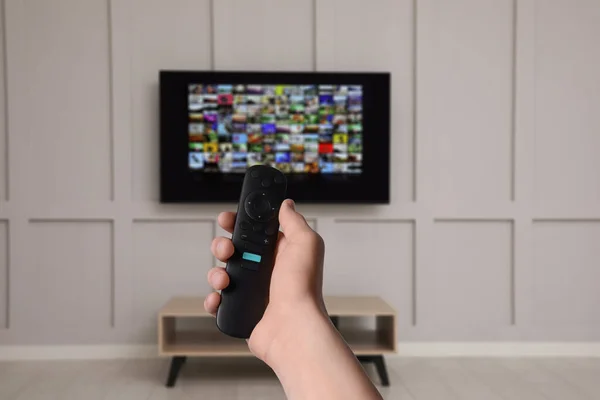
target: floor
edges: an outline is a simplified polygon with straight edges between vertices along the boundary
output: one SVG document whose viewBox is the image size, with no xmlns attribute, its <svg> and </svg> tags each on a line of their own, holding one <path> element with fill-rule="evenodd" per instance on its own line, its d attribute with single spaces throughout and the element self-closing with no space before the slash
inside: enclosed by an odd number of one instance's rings
<svg viewBox="0 0 600 400">
<path fill-rule="evenodd" d="M 256 360 L 240 359 L 233 361 L 190 359 L 184 366 L 176 388 L 168 389 L 162 385 L 168 370 L 168 360 L 63 361 L 23 362 L 0 362 L 0 400 L 50 400 L 67 399 L 72 400 L 125 399 L 129 400 L 248 399 L 285 399 L 284 394 L 272 372 Z M 430 400 L 458 399 L 473 400 L 561 400 L 600 399 L 600 359 L 530 359 L 420 358 L 406 359 L 395 357 L 387 360 L 391 383 L 389 388 L 378 387 L 385 399 Z M 367 365 L 366 370 L 377 383 L 377 377 L 372 366 Z"/>
</svg>

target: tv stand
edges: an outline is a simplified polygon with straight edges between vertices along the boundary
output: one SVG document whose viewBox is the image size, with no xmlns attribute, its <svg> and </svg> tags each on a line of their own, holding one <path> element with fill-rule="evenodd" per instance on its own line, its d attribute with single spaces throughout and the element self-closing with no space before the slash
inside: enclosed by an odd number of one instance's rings
<svg viewBox="0 0 600 400">
<path fill-rule="evenodd" d="M 177 328 L 177 320 L 190 318 L 213 319 L 214 317 L 204 310 L 204 299 L 199 297 L 174 297 L 163 306 L 158 315 L 158 338 L 159 356 L 171 357 L 171 364 L 166 383 L 166 387 L 173 387 L 176 383 L 179 374 L 188 357 L 245 357 L 252 356 L 248 348 L 246 341 L 229 337 L 218 331 L 213 321 L 204 325 L 211 327 L 191 331 Z M 382 386 L 389 386 L 389 379 L 383 355 L 396 353 L 396 314 L 394 309 L 378 297 L 344 296 L 327 296 L 325 301 L 328 312 L 333 323 L 340 332 L 361 363 L 374 363 Z M 359 323 L 346 327 L 343 320 L 375 320 L 374 328 L 370 329 L 358 327 Z"/>
</svg>

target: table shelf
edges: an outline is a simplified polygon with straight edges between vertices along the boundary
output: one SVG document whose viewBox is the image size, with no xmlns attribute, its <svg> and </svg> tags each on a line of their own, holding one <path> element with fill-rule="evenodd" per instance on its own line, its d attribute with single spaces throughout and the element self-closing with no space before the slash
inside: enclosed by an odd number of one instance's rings
<svg viewBox="0 0 600 400">
<path fill-rule="evenodd" d="M 158 314 L 158 341 L 159 355 L 173 358 L 167 386 L 173 386 L 177 378 L 178 372 L 187 357 L 251 357 L 246 340 L 229 337 L 217 330 L 214 317 L 204 310 L 204 299 L 197 297 L 175 297 L 165 304 Z M 341 296 L 324 298 L 329 315 L 354 354 L 363 362 L 374 362 L 385 386 L 388 381 L 382 356 L 396 352 L 396 314 L 393 308 L 380 298 L 371 296 Z M 357 319 L 371 319 L 375 321 L 375 329 L 345 327 L 339 321 Z M 179 329 L 176 321 L 190 318 L 207 320 L 197 330 Z"/>
</svg>

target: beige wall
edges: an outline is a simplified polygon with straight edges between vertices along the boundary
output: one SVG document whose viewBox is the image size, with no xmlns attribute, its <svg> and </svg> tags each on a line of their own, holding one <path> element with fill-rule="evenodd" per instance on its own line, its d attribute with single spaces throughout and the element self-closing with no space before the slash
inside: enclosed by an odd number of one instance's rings
<svg viewBox="0 0 600 400">
<path fill-rule="evenodd" d="M 543 340 L 600 340 L 600 46 L 600 3 L 594 0 L 214 0 L 4 0 L 3 4 L 0 76 L 0 206 L 0 344 L 58 344 L 148 342 L 154 338 L 154 312 L 172 294 L 206 295 L 205 272 L 213 263 L 208 244 L 218 230 L 213 222 L 220 209 L 233 209 L 235 205 L 158 205 L 158 69 L 376 70 L 392 72 L 392 203 L 388 206 L 306 206 L 301 208 L 327 242 L 325 290 L 329 294 L 380 294 L 398 309 L 400 340 Z"/>
</svg>

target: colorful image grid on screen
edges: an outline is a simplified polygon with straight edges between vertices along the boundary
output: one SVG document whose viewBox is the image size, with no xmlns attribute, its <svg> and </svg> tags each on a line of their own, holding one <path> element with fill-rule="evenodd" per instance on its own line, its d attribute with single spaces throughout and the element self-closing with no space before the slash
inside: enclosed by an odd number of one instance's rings
<svg viewBox="0 0 600 400">
<path fill-rule="evenodd" d="M 352 85 L 229 85 L 225 84 L 215 85 L 191 84 L 189 88 L 188 110 L 189 114 L 189 168 L 196 171 L 230 173 L 244 173 L 248 167 L 259 164 L 270 165 L 285 173 L 332 173 L 359 174 L 362 170 L 362 86 Z"/>
</svg>

